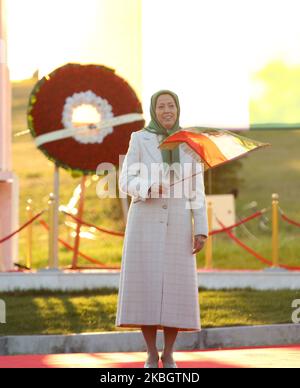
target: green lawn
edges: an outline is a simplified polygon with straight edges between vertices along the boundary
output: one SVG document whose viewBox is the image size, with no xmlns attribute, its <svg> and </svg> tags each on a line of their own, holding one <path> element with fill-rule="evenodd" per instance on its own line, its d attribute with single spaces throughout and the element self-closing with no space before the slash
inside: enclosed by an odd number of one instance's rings
<svg viewBox="0 0 300 388">
<path fill-rule="evenodd" d="M 127 328 L 121 329 L 115 327 L 115 322 L 117 298 L 117 289 L 102 289 L 99 290 L 69 293 L 57 292 L 20 292 L 1 294 L 0 298 L 6 302 L 7 316 L 7 323 L 0 325 L 0 335 L 60 334 L 91 332 L 130 330 L 137 330 Z M 300 299 L 300 290 L 261 291 L 247 290 L 223 290 L 219 291 L 205 290 L 199 291 L 202 328 L 244 325 L 259 325 L 291 323 L 292 310 L 291 306 L 293 299 Z"/>
</svg>

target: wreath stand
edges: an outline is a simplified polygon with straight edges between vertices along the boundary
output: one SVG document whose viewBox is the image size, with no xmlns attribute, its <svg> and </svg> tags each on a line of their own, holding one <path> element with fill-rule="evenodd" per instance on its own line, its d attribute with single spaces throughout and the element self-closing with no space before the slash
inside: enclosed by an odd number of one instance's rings
<svg viewBox="0 0 300 388">
<path fill-rule="evenodd" d="M 141 103 L 133 90 L 127 82 L 116 74 L 114 70 L 102 65 L 84 65 L 73 63 L 69 63 L 55 70 L 37 82 L 30 95 L 27 113 L 28 127 L 34 140 L 35 144 L 46 157 L 54 162 L 54 186 L 49 201 L 49 256 L 48 269 L 58 270 L 59 266 L 58 258 L 59 226 L 59 168 L 63 168 L 81 175 L 80 191 L 74 241 L 72 263 L 69 269 L 79 269 L 78 262 L 81 229 L 84 224 L 84 202 L 87 176 L 96 173 L 99 165 L 104 162 L 117 166 L 119 162 L 119 156 L 125 153 L 132 133 L 144 127 L 144 121 Z M 127 219 L 128 206 L 127 197 L 121 201 L 125 224 Z M 47 109 L 44 108 L 47 100 Z"/>
<path fill-rule="evenodd" d="M 76 235 L 75 234 L 74 250 L 72 264 L 72 269 L 76 269 L 78 266 L 77 267 L 78 259 L 78 254 L 80 241 L 80 237 L 81 223 L 77 220 Z M 78 212 L 77 216 L 80 220 L 81 219 L 83 218 L 84 204 L 85 191 L 86 175 L 82 175 L 84 176 L 81 179 L 81 188 L 79 201 L 78 208 Z"/>
<path fill-rule="evenodd" d="M 49 244 L 48 255 L 49 253 L 48 261 L 49 265 L 48 269 L 53 270 L 59 270 L 58 253 L 58 249 L 59 227 L 59 167 L 56 163 L 54 166 L 54 193 L 51 193 L 48 203 L 49 207 Z"/>
<path fill-rule="evenodd" d="M 59 224 L 59 166 L 55 163 L 54 174 L 54 193 L 50 194 L 49 209 L 50 207 L 49 218 L 49 269 L 59 270 L 58 254 Z M 78 256 L 80 241 L 81 222 L 77 221 L 75 240 L 74 238 L 74 249 L 72 261 L 71 269 L 78 269 Z M 83 175 L 81 179 L 81 189 L 78 207 L 78 212 L 77 217 L 82 220 L 84 208 L 85 186 L 87 176 Z"/>
</svg>

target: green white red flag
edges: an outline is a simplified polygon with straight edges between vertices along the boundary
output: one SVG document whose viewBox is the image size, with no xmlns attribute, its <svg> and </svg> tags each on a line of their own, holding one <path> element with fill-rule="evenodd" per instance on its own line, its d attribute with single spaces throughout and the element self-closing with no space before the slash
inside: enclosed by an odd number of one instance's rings
<svg viewBox="0 0 300 388">
<path fill-rule="evenodd" d="M 191 128 L 185 128 L 177 131 L 160 142 L 159 148 L 172 150 L 180 144 L 182 144 L 185 151 L 191 154 L 196 159 L 203 162 L 205 170 L 210 169 L 240 158 L 246 155 L 250 152 L 271 145 L 270 143 L 263 143 L 240 135 L 227 130 L 203 127 L 193 127 Z"/>
</svg>

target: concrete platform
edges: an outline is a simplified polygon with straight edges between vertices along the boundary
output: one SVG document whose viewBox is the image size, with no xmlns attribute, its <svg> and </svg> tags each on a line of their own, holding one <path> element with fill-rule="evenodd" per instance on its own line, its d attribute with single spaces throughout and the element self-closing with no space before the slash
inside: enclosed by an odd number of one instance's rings
<svg viewBox="0 0 300 388">
<path fill-rule="evenodd" d="M 146 350 L 145 343 L 141 331 L 132 330 L 134 331 L 127 331 L 96 333 L 90 333 L 66 335 L 43 335 L 21 336 L 4 336 L 0 337 L 0 355 L 51 354 L 74 353 L 87 353 L 140 352 Z M 203 349 L 228 348 L 262 346 L 271 346 L 300 344 L 300 324 L 284 324 L 280 325 L 245 326 L 235 327 L 225 327 L 206 329 L 196 332 L 179 332 L 175 345 L 175 350 L 198 350 Z M 163 349 L 163 333 L 160 329 L 157 334 L 157 345 L 158 349 Z"/>
<path fill-rule="evenodd" d="M 82 270 L 78 271 L 66 270 L 62 271 L 48 270 L 33 272 L 14 272 L 0 273 L 0 292 L 14 291 L 19 290 L 39 290 L 43 289 L 69 291 L 73 290 L 96 289 L 106 287 L 118 289 L 119 285 L 120 270 L 99 270 Z M 212 289 L 249 288 L 260 290 L 300 289 L 300 271 L 289 271 L 282 269 L 269 269 L 260 271 L 229 271 L 213 270 L 209 271 L 203 270 L 198 270 L 198 286 L 202 288 Z"/>
</svg>

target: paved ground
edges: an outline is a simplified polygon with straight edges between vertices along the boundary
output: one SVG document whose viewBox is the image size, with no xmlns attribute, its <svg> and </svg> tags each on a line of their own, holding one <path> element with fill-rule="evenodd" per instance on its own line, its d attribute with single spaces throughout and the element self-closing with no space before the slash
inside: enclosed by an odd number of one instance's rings
<svg viewBox="0 0 300 388">
<path fill-rule="evenodd" d="M 179 351 L 175 352 L 174 357 L 179 368 L 245 368 L 249 367 L 254 368 L 300 368 L 300 344 L 290 346 L 259 348 L 230 349 L 222 350 L 188 351 Z M 60 368 L 65 367 L 80 368 L 84 367 L 91 368 L 143 368 L 144 361 L 146 356 L 146 352 L 134 352 L 130 353 L 108 353 L 86 354 L 33 355 L 27 356 L 0 356 L 0 368 L 11 368 L 15 367 L 20 368 Z"/>
</svg>

